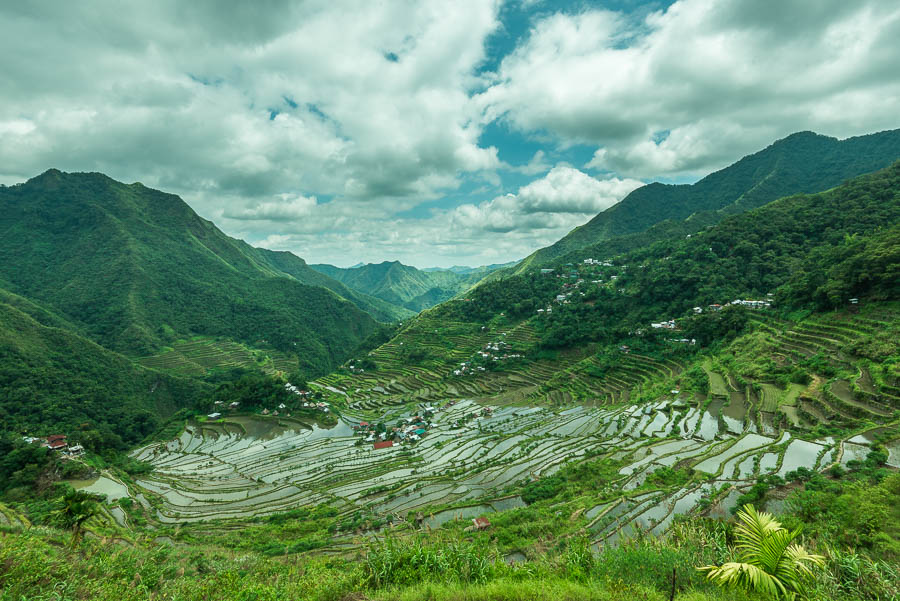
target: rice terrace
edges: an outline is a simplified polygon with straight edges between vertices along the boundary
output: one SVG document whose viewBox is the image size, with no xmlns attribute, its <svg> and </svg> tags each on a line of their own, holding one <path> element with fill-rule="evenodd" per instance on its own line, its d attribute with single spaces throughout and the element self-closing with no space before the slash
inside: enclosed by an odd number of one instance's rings
<svg viewBox="0 0 900 601">
<path fill-rule="evenodd" d="M 900 601 L 900 60 L 900 5 L 889 0 L 751 0 L 359 1 L 235 3 L 0 2 L 0 565 L 1 601 Z"/>
</svg>

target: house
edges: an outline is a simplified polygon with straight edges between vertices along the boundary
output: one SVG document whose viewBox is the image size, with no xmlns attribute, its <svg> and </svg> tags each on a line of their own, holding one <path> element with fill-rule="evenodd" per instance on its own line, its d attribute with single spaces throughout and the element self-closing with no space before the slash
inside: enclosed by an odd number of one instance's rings
<svg viewBox="0 0 900 601">
<path fill-rule="evenodd" d="M 67 435 L 52 435 L 47 437 L 46 441 L 47 442 L 43 445 L 52 450 L 61 450 L 67 447 Z"/>
<path fill-rule="evenodd" d="M 490 527 L 492 525 L 488 519 L 483 517 L 473 518 L 473 530 L 484 530 Z"/>
<path fill-rule="evenodd" d="M 542 268 L 540 271 L 541 274 L 548 274 L 553 273 L 553 271 L 555 270 L 551 269 Z"/>
<path fill-rule="evenodd" d="M 215 413 L 208 414 L 207 418 L 208 417 L 210 419 L 219 419 L 217 418 L 221 417 L 221 413 L 217 412 L 213 412 Z"/>
<path fill-rule="evenodd" d="M 712 311 L 719 311 L 722 309 L 722 305 L 718 304 L 712 304 L 707 307 Z"/>
<path fill-rule="evenodd" d="M 282 410 L 286 408 L 286 405 L 284 403 L 280 403 L 282 404 L 279 404 L 278 409 L 280 409 Z"/>
<path fill-rule="evenodd" d="M 375 442 L 373 445 L 373 450 L 388 448 L 392 447 L 394 443 L 392 440 L 382 440 L 384 441 Z"/>
<path fill-rule="evenodd" d="M 263 409 L 261 413 L 263 415 L 269 415 L 269 413 L 270 413 L 268 409 Z"/>
<path fill-rule="evenodd" d="M 75 445 L 69 448 L 68 451 L 71 455 L 82 455 L 84 452 L 84 448 L 83 446 L 79 444 L 80 445 Z"/>
<path fill-rule="evenodd" d="M 703 310 L 702 307 L 697 306 L 693 308 L 693 312 L 696 314 L 702 314 Z"/>
<path fill-rule="evenodd" d="M 238 408 L 240 404 L 240 403 L 235 401 L 229 404 L 229 408 L 234 409 Z"/>
</svg>

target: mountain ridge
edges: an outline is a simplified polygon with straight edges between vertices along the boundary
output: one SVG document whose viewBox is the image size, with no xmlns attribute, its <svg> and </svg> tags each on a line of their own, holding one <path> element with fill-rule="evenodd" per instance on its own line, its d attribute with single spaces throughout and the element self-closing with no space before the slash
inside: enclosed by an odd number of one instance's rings
<svg viewBox="0 0 900 601">
<path fill-rule="evenodd" d="M 693 217 L 696 223 L 685 226 L 684 231 L 694 231 L 716 222 L 725 216 L 757 207 L 790 194 L 819 192 L 833 187 L 850 178 L 885 167 L 900 156 L 900 129 L 846 138 L 842 140 L 808 131 L 797 132 L 774 142 L 768 146 L 702 178 L 694 184 L 665 184 L 654 182 L 636 189 L 621 201 L 570 232 L 554 244 L 535 251 L 516 267 L 515 273 L 546 265 L 565 254 L 623 236 L 642 233 L 657 224 L 668 221 L 685 223 Z"/>
</svg>

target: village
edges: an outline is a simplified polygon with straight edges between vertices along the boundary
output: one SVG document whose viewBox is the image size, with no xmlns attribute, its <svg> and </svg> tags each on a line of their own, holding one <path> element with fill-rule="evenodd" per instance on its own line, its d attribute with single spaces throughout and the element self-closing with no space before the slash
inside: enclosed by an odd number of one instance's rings
<svg viewBox="0 0 900 601">
<path fill-rule="evenodd" d="M 85 450 L 83 446 L 79 444 L 69 446 L 67 434 L 56 434 L 45 437 L 33 437 L 27 436 L 23 437 L 24 442 L 31 444 L 39 444 L 44 447 L 59 453 L 61 458 L 68 459 L 80 456 L 84 454 Z"/>
<path fill-rule="evenodd" d="M 316 401 L 314 397 L 321 398 L 321 393 L 316 394 L 307 390 L 303 390 L 287 381 L 284 385 L 285 390 L 298 397 L 299 401 L 295 408 L 317 411 L 327 414 L 331 412 L 329 405 L 325 402 L 320 400 Z M 207 419 L 216 420 L 223 416 L 222 412 L 228 410 L 234 412 L 240 410 L 240 402 L 236 401 L 229 403 L 226 408 L 224 401 L 215 401 L 214 405 L 217 410 L 207 415 Z M 287 404 L 281 402 L 275 409 L 271 410 L 265 406 L 259 411 L 259 415 L 276 417 L 280 415 L 287 417 L 291 417 L 290 409 Z"/>
<path fill-rule="evenodd" d="M 524 359 L 525 355 L 518 352 L 514 352 L 512 345 L 504 341 L 495 341 L 487 344 L 479 351 L 470 360 L 460 363 L 458 368 L 453 370 L 453 376 L 461 376 L 474 375 L 480 372 L 484 372 L 491 368 L 496 364 L 513 360 Z M 503 333 L 500 335 L 504 336 L 507 334 Z"/>
</svg>

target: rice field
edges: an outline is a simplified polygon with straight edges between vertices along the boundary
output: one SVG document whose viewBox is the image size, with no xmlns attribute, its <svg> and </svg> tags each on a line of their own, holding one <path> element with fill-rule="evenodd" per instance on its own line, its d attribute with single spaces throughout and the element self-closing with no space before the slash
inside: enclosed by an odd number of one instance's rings
<svg viewBox="0 0 900 601">
<path fill-rule="evenodd" d="M 273 375 L 279 373 L 285 374 L 295 372 L 298 367 L 297 357 L 274 350 L 258 350 L 230 340 L 219 340 L 207 337 L 198 337 L 192 340 L 173 343 L 171 348 L 159 354 L 141 358 L 137 360 L 142 366 L 182 375 L 202 376 L 213 370 L 220 369 L 242 368 L 259 370 Z"/>
<path fill-rule="evenodd" d="M 696 361 L 709 379 L 709 394 L 678 392 L 680 375 L 691 366 L 669 358 L 634 352 L 618 355 L 613 365 L 601 361 L 591 347 L 565 352 L 537 354 L 537 335 L 528 322 L 496 326 L 434 321 L 426 317 L 415 319 L 391 341 L 368 354 L 378 367 L 365 371 L 341 369 L 311 383 L 341 397 L 341 422 L 329 430 L 284 419 L 247 416 L 187 425 L 177 438 L 138 448 L 132 455 L 153 464 L 156 470 L 138 479 L 128 492 L 160 525 L 233 519 L 216 527 L 301 506 L 329 505 L 345 517 L 363 512 L 392 522 L 423 513 L 428 527 L 521 506 L 521 485 L 556 473 L 568 463 L 603 457 L 622 462 L 612 486 L 617 492 L 614 499 L 600 495 L 583 499 L 585 528 L 597 546 L 610 544 L 636 530 L 663 531 L 676 515 L 698 511 L 698 504 L 711 505 L 710 512 L 726 512 L 762 475 L 788 473 L 801 467 L 820 470 L 866 456 L 873 441 L 864 437 L 824 438 L 809 435 L 815 423 L 852 425 L 860 416 L 878 424 L 890 421 L 890 391 L 861 369 L 848 370 L 854 360 L 841 350 L 861 329 L 877 327 L 861 318 L 813 318 L 798 324 L 759 316 L 757 325 L 773 339 L 777 360 L 790 362 L 819 353 L 846 376 L 828 379 L 816 375 L 810 385 L 749 381 L 704 356 Z M 419 442 L 378 449 L 360 442 L 350 426 L 361 421 L 392 423 L 420 412 L 425 405 L 439 407 L 426 434 Z M 200 339 L 174 349 L 166 359 L 189 361 L 204 370 L 227 355 L 234 361 L 259 361 L 253 350 Z M 483 349 L 503 341 L 526 358 L 459 375 L 455 371 Z M 664 470 L 692 470 L 702 475 L 684 485 L 652 486 L 656 472 Z M 889 459 L 896 464 L 900 452 L 894 443 Z M 276 368 L 276 360 L 267 356 L 262 364 Z M 350 545 L 346 539 L 335 538 L 335 545 Z"/>
</svg>

